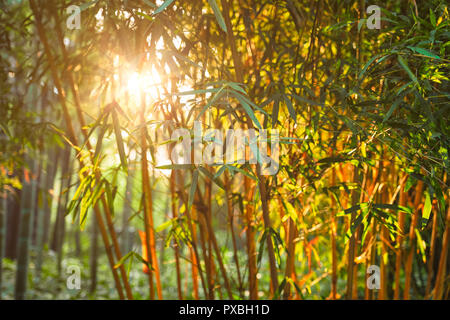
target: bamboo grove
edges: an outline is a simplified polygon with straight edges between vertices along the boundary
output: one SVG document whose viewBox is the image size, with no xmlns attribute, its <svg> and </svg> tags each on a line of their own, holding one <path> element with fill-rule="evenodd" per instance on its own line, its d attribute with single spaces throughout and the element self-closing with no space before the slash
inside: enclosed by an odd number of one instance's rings
<svg viewBox="0 0 450 320">
<path fill-rule="evenodd" d="M 97 299 L 449 299 L 450 287 L 448 255 L 450 231 L 449 166 L 449 86 L 450 46 L 449 9 L 447 1 L 286 0 L 104 1 L 31 0 L 0 2 L 0 142 L 0 299 Z M 182 127 L 194 136 L 196 119 L 206 129 L 278 130 L 279 136 L 279 167 L 275 175 L 263 175 L 263 163 L 175 164 L 171 156 L 180 140 L 171 138 Z M 66 288 L 67 270 L 74 265 L 81 269 L 81 289 Z M 381 7 L 380 28 L 368 28 L 370 5 Z M 70 5 L 80 8 L 80 28 L 69 28 Z M 206 135 L 188 146 L 194 153 L 212 142 Z M 379 270 L 379 287 L 371 288 L 371 269 Z M 244 156 L 252 154 L 251 144 L 246 140 Z"/>
</svg>

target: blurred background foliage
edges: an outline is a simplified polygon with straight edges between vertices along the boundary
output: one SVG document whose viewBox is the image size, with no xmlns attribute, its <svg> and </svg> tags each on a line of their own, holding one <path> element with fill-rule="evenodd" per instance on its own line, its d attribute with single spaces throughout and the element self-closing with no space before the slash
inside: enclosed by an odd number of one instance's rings
<svg viewBox="0 0 450 320">
<path fill-rule="evenodd" d="M 3 299 L 154 299 L 273 298 L 296 299 L 444 299 L 449 297 L 448 248 L 450 219 L 448 181 L 449 157 L 449 51 L 450 37 L 448 3 L 444 1 L 255 0 L 161 1 L 65 1 L 19 0 L 0 3 L 0 192 L 2 196 L 0 212 L 0 292 Z M 274 176 L 261 176 L 259 164 L 202 165 L 178 167 L 171 164 L 171 133 L 177 128 L 187 128 L 193 135 L 195 118 L 201 120 L 204 128 L 278 128 L 281 139 L 280 170 Z M 81 266 L 82 290 L 67 290 L 67 265 Z M 377 4 L 381 9 L 381 29 L 368 29 L 366 7 Z M 381 289 L 368 290 L 366 269 L 371 265 L 380 266 Z M 69 5 L 81 6 L 80 29 L 68 29 Z"/>
</svg>

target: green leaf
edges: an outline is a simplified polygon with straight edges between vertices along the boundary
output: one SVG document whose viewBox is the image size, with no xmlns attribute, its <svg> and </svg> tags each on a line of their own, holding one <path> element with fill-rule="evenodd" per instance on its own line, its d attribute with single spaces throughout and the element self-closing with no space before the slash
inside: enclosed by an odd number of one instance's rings
<svg viewBox="0 0 450 320">
<path fill-rule="evenodd" d="M 113 193 L 111 188 L 111 184 L 106 180 L 104 180 L 106 195 L 108 206 L 110 210 L 112 216 L 114 216 L 114 200 Z"/>
<path fill-rule="evenodd" d="M 223 166 L 219 168 L 219 169 L 214 176 L 214 179 L 216 179 L 220 177 L 227 167 L 226 165 Z"/>
<path fill-rule="evenodd" d="M 197 117 L 196 120 L 199 120 L 200 118 L 207 109 L 218 99 L 222 96 L 223 92 L 225 87 L 221 87 L 216 93 L 208 102 L 204 107 L 200 113 Z"/>
<path fill-rule="evenodd" d="M 362 223 L 364 216 L 362 213 L 358 215 L 357 218 L 356 218 L 351 226 L 351 232 L 354 233 L 357 227 Z"/>
<path fill-rule="evenodd" d="M 288 108 L 289 113 L 291 117 L 294 121 L 296 124 L 296 119 L 297 115 L 295 110 L 292 104 L 292 103 L 289 98 L 285 95 L 284 94 L 284 99 Z"/>
<path fill-rule="evenodd" d="M 157 6 L 153 3 L 148 0 L 143 0 L 144 3 L 152 7 L 152 8 L 156 8 Z"/>
<path fill-rule="evenodd" d="M 264 165 L 262 161 L 262 157 L 260 153 L 260 151 L 257 145 L 257 140 L 259 139 L 255 136 L 251 137 L 245 137 L 245 143 L 249 146 L 252 153 L 256 158 L 257 162 L 262 166 Z"/>
<path fill-rule="evenodd" d="M 419 83 L 416 77 L 408 66 L 406 61 L 399 55 L 398 58 L 399 63 L 402 67 L 407 73 L 411 79 L 415 84 L 419 86 Z"/>
<path fill-rule="evenodd" d="M 192 206 L 194 200 L 195 192 L 197 188 L 199 171 L 197 170 L 196 170 L 193 172 L 191 186 L 189 194 L 188 205 L 188 210 L 190 210 Z"/>
<path fill-rule="evenodd" d="M 178 52 L 174 50 L 169 50 L 171 51 L 167 51 L 171 54 L 174 55 L 179 59 L 187 63 L 192 65 L 193 66 L 201 69 L 204 70 L 204 67 L 196 63 L 189 59 L 185 56 L 183 54 L 179 53 Z"/>
<path fill-rule="evenodd" d="M 241 99 L 243 98 L 239 95 L 235 95 L 236 97 L 240 102 L 248 116 L 249 116 L 255 125 L 260 129 L 262 129 L 261 125 L 255 115 L 252 109 L 245 99 Z"/>
<path fill-rule="evenodd" d="M 219 91 L 219 89 L 217 88 L 210 88 L 208 89 L 191 90 L 175 93 L 173 94 L 176 95 L 181 96 L 186 95 L 194 95 L 199 94 L 210 93 Z"/>
<path fill-rule="evenodd" d="M 137 258 L 139 261 L 146 265 L 149 269 L 153 271 L 154 269 L 151 264 L 147 261 L 139 254 L 137 252 L 133 252 L 133 257 Z"/>
<path fill-rule="evenodd" d="M 413 51 L 425 56 L 436 59 L 442 59 L 437 55 L 435 54 L 430 51 L 423 48 L 417 47 L 408 46 L 408 48 L 412 50 Z"/>
<path fill-rule="evenodd" d="M 259 268 L 262 258 L 264 249 L 265 241 L 267 236 L 268 230 L 266 229 L 263 233 L 261 238 L 259 242 L 260 244 L 258 251 L 257 260 L 257 264 L 258 268 Z"/>
<path fill-rule="evenodd" d="M 236 171 L 239 172 L 252 179 L 255 181 L 258 181 L 257 177 L 255 177 L 255 176 L 240 168 L 233 166 L 227 165 L 227 168 L 232 171 Z"/>
<path fill-rule="evenodd" d="M 426 197 L 422 213 L 422 228 L 424 228 L 426 226 L 430 216 L 432 207 L 431 198 L 429 193 L 427 192 L 425 192 Z"/>
<path fill-rule="evenodd" d="M 83 11 L 87 9 L 97 3 L 100 0 L 94 0 L 89 2 L 88 2 L 81 5 L 80 7 L 80 11 Z"/>
<path fill-rule="evenodd" d="M 274 299 L 278 299 L 285 288 L 286 286 L 286 280 L 287 278 L 285 277 L 280 284 L 278 288 L 274 297 Z"/>
<path fill-rule="evenodd" d="M 142 12 L 136 12 L 136 14 L 152 22 L 154 21 L 154 18 L 153 17 L 146 14 Z"/>
<path fill-rule="evenodd" d="M 388 112 L 386 114 L 384 118 L 382 123 L 385 123 L 391 116 L 398 106 L 402 101 L 403 98 L 399 99 L 397 99 L 392 105 Z"/>
<path fill-rule="evenodd" d="M 436 27 L 436 17 L 432 9 L 430 7 L 430 21 L 433 27 Z"/>
<path fill-rule="evenodd" d="M 103 140 L 105 134 L 107 130 L 107 125 L 103 125 L 105 126 L 101 127 L 101 130 L 97 140 L 96 147 L 94 155 L 94 159 L 95 161 L 97 160 L 102 148 Z"/>
<path fill-rule="evenodd" d="M 159 14 L 161 12 L 171 4 L 174 0 L 166 0 L 163 4 L 154 11 L 153 15 Z"/>
<path fill-rule="evenodd" d="M 247 95 L 247 94 L 243 88 L 237 83 L 232 82 L 228 82 L 227 85 L 228 85 L 235 90 L 243 94 L 243 95 Z"/>
<path fill-rule="evenodd" d="M 120 259 L 117 263 L 117 264 L 114 265 L 114 269 L 116 269 L 120 267 L 124 262 L 134 255 L 134 253 L 135 252 L 131 251 L 129 252 Z"/>
<path fill-rule="evenodd" d="M 163 223 L 155 229 L 155 232 L 159 233 L 160 232 L 164 230 L 173 225 L 173 223 L 176 218 L 172 219 L 171 219 Z"/>
<path fill-rule="evenodd" d="M 123 169 L 127 172 L 128 170 L 127 160 L 124 147 L 123 138 L 122 138 L 120 125 L 118 119 L 117 112 L 115 108 L 113 108 L 112 113 L 112 115 L 114 130 L 116 138 L 117 145 L 120 158 Z"/>
<path fill-rule="evenodd" d="M 247 98 L 247 97 L 239 92 L 233 90 L 229 93 L 238 99 L 239 101 L 243 100 L 244 101 L 249 105 L 255 109 L 266 115 L 268 115 L 266 111 L 265 111 L 260 107 Z M 233 85 L 233 83 L 229 83 L 227 84 L 231 86 L 234 88 Z"/>
<path fill-rule="evenodd" d="M 279 105 L 279 100 L 275 98 L 272 110 L 272 125 L 274 126 L 276 125 L 278 121 Z"/>
<path fill-rule="evenodd" d="M 87 213 L 89 208 L 89 204 L 88 204 L 90 196 L 91 196 L 91 190 L 88 188 L 81 199 L 80 216 L 80 229 L 83 230 L 84 230 L 86 224 L 87 218 Z"/>
<path fill-rule="evenodd" d="M 336 216 L 341 216 L 349 214 L 357 211 L 361 209 L 361 204 L 356 204 L 358 205 L 353 206 L 338 213 L 337 214 Z"/>
<path fill-rule="evenodd" d="M 367 70 L 368 68 L 374 61 L 382 56 L 382 54 L 378 54 L 378 55 L 373 56 L 365 65 L 360 73 L 358 77 L 361 81 L 362 77 Z"/>
<path fill-rule="evenodd" d="M 323 104 L 314 101 L 292 93 L 293 94 L 288 94 L 293 97 L 297 100 L 311 105 L 319 106 L 323 106 Z"/>
<path fill-rule="evenodd" d="M 225 187 L 220 180 L 216 179 L 214 175 L 205 168 L 200 166 L 198 168 L 202 174 L 209 178 L 212 181 L 219 187 L 224 190 L 225 190 Z"/>
<path fill-rule="evenodd" d="M 221 28 L 224 32 L 227 32 L 227 30 L 224 19 L 221 13 L 216 1 L 214 0 L 208 0 L 208 2 L 210 5 Z"/>
<path fill-rule="evenodd" d="M 407 207 L 402 206 L 393 204 L 372 204 L 373 209 L 374 208 L 383 209 L 389 209 L 397 211 L 401 211 L 406 213 L 411 214 L 413 213 L 412 210 Z"/>
<path fill-rule="evenodd" d="M 185 170 L 192 169 L 193 167 L 193 165 L 189 164 L 172 164 L 168 165 L 164 165 L 155 167 L 157 169 L 170 169 L 170 170 L 174 169 L 174 170 L 178 169 Z"/>
<path fill-rule="evenodd" d="M 419 230 L 416 229 L 414 230 L 416 234 L 417 244 L 419 248 L 423 262 L 426 263 L 426 244 L 424 240 L 422 238 L 420 234 Z"/>
</svg>

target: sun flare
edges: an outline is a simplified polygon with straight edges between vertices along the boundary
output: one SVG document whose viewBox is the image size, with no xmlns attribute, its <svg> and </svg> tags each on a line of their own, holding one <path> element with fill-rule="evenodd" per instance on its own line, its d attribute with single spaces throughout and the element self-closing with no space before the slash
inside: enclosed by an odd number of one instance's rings
<svg viewBox="0 0 450 320">
<path fill-rule="evenodd" d="M 128 75 L 127 80 L 126 90 L 131 99 L 133 99 L 136 103 L 140 103 L 142 94 L 145 94 L 147 99 L 152 99 L 154 100 L 159 98 L 161 90 L 161 79 L 158 73 L 154 69 L 150 72 L 144 72 L 140 73 L 136 72 L 133 72 Z"/>
</svg>

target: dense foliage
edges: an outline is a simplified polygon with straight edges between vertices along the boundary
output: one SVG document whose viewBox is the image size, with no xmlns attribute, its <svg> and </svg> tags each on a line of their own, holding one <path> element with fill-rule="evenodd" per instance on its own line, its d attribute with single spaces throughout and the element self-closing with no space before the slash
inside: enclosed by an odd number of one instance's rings
<svg viewBox="0 0 450 320">
<path fill-rule="evenodd" d="M 449 119 L 450 29 L 448 2 L 440 0 L 413 1 L 286 0 L 131 1 L 84 1 L 29 0 L 0 3 L 0 196 L 0 298 L 241 299 L 447 299 L 450 293 L 449 262 L 450 206 L 448 186 L 450 131 Z M 276 129 L 280 136 L 279 169 L 275 175 L 263 175 L 264 163 L 173 164 L 172 152 L 179 141 L 172 134 L 182 127 L 195 137 L 194 119 L 202 122 L 204 137 L 192 145 L 193 154 L 213 141 L 206 129 L 271 129 L 270 142 Z M 81 268 L 81 289 L 66 289 L 67 269 L 75 265 Z M 369 29 L 369 5 L 381 7 L 381 28 Z M 80 5 L 80 28 L 72 28 L 70 5 Z M 380 286 L 376 291 L 371 288 L 371 266 L 380 267 Z M 247 140 L 247 154 L 255 151 Z"/>
</svg>

